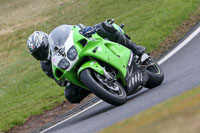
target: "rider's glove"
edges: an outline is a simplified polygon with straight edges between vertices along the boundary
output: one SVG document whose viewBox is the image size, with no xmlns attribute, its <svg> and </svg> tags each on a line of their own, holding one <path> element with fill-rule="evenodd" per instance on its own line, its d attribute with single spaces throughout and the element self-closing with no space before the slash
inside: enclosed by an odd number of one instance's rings
<svg viewBox="0 0 200 133">
<path fill-rule="evenodd" d="M 66 85 L 70 82 L 66 81 L 61 81 L 54 78 L 54 79 L 59 86 L 63 87 L 68 86 Z"/>
<path fill-rule="evenodd" d="M 92 27 L 87 27 L 82 30 L 82 34 L 87 37 L 91 37 L 91 35 L 96 33 L 96 29 Z"/>
</svg>

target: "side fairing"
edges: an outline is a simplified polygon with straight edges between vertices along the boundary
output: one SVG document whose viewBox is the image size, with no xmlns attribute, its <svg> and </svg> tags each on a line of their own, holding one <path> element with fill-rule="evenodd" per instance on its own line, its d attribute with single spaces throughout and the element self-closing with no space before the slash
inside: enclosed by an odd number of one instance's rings
<svg viewBox="0 0 200 133">
<path fill-rule="evenodd" d="M 86 45 L 80 54 L 81 58 L 82 57 L 88 56 L 106 63 L 114 68 L 119 72 L 122 77 L 125 77 L 126 75 L 127 69 L 127 65 L 129 60 L 130 54 L 130 50 L 119 44 L 104 40 L 102 41 L 98 41 L 98 40 L 96 41 L 89 41 L 87 47 Z"/>
</svg>

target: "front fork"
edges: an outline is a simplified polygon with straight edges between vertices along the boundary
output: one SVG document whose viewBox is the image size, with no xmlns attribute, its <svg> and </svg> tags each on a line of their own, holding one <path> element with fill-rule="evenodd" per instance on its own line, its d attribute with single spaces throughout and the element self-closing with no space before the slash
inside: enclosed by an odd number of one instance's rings
<svg viewBox="0 0 200 133">
<path fill-rule="evenodd" d="M 105 68 L 106 67 L 102 67 L 98 62 L 94 60 L 91 60 L 85 63 L 80 67 L 78 71 L 78 76 L 80 73 L 80 72 L 87 68 L 93 69 L 95 71 L 101 75 L 106 76 L 104 77 L 108 80 L 114 80 L 114 79 L 117 80 L 115 78 L 117 77 L 115 76 L 116 77 L 113 76 L 108 73 Z"/>
</svg>

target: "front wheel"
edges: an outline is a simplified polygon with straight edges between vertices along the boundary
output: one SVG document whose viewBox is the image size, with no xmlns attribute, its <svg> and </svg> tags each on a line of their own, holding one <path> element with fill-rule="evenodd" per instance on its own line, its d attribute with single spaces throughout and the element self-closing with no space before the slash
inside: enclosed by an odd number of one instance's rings
<svg viewBox="0 0 200 133">
<path fill-rule="evenodd" d="M 158 86 L 163 82 L 164 78 L 164 74 L 160 66 L 152 59 L 151 59 L 147 61 L 147 66 L 146 71 L 148 76 L 148 80 L 145 85 L 145 87 L 151 89 Z"/>
<path fill-rule="evenodd" d="M 117 106 L 121 105 L 125 103 L 127 99 L 127 95 L 124 89 L 117 81 L 111 82 L 110 82 L 103 76 L 90 69 L 84 69 L 80 74 L 80 78 L 84 85 L 93 93 L 98 97 L 106 102 L 111 104 Z"/>
</svg>

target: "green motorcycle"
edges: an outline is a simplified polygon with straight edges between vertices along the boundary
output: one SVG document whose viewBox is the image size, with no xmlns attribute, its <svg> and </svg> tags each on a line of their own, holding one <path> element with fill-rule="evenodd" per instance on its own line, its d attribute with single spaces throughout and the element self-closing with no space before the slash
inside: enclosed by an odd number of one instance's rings
<svg viewBox="0 0 200 133">
<path fill-rule="evenodd" d="M 51 56 L 53 74 L 57 80 L 67 80 L 78 86 L 90 91 L 98 97 L 106 102 L 117 106 L 121 105 L 125 103 L 128 95 L 131 95 L 141 90 L 142 87 L 153 88 L 159 85 L 163 82 L 164 76 L 163 72 L 160 67 L 151 57 L 146 55 L 145 59 L 141 59 L 133 54 L 131 50 L 117 43 L 112 42 L 101 37 L 96 33 L 95 33 L 90 36 L 86 36 L 82 34 L 80 27 L 76 26 L 67 26 L 69 27 L 60 32 L 54 31 L 50 34 L 50 47 L 52 58 Z"/>
</svg>

